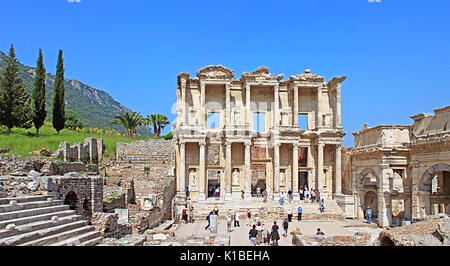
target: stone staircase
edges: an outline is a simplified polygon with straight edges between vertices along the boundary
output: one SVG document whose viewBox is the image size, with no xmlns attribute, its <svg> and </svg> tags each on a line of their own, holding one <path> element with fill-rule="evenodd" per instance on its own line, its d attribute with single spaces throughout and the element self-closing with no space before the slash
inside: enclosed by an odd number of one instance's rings
<svg viewBox="0 0 450 266">
<path fill-rule="evenodd" d="M 36 196 L 12 198 L 0 198 L 0 246 L 92 246 L 98 244 L 102 239 L 99 232 L 95 231 L 93 226 L 88 226 L 88 221 L 83 219 L 81 215 L 77 215 L 74 210 L 70 210 L 68 205 L 64 205 L 62 200 L 55 200 L 51 196 L 45 195 L 43 196 Z"/>
<path fill-rule="evenodd" d="M 268 200 L 264 203 L 262 198 L 253 198 L 251 202 L 241 201 L 226 201 L 211 198 L 203 202 L 193 202 L 191 203 L 194 209 L 194 219 L 199 220 L 205 220 L 210 211 L 217 207 L 219 210 L 220 219 L 225 219 L 225 215 L 228 213 L 232 213 L 239 211 L 241 215 L 241 221 L 245 218 L 246 213 L 249 208 L 253 215 L 258 214 L 263 219 L 284 219 L 287 215 L 289 209 L 292 211 L 293 219 L 297 219 L 297 209 L 300 205 L 303 211 L 302 214 L 302 220 L 327 220 L 344 219 L 344 213 L 335 200 L 325 200 L 325 208 L 324 213 L 320 213 L 319 205 L 316 201 L 315 203 L 300 201 L 302 202 L 293 202 L 290 204 L 287 200 L 282 207 L 278 202 Z"/>
</svg>

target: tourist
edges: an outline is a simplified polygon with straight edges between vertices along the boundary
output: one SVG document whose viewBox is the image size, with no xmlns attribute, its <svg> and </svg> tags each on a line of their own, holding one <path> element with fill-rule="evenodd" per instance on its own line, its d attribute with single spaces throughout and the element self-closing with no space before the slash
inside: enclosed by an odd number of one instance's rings
<svg viewBox="0 0 450 266">
<path fill-rule="evenodd" d="M 320 207 L 320 212 L 323 213 L 325 208 L 324 204 L 325 203 L 321 202 Z"/>
<path fill-rule="evenodd" d="M 187 210 L 184 208 L 182 211 L 182 219 L 186 221 L 187 223 L 187 217 L 186 213 L 187 215 Z"/>
<path fill-rule="evenodd" d="M 219 214 L 219 210 L 217 206 L 215 206 L 213 212 L 214 210 L 214 214 L 217 215 Z"/>
<path fill-rule="evenodd" d="M 270 245 L 270 236 L 269 232 L 267 228 L 266 229 L 264 224 L 262 225 L 263 227 L 263 241 L 265 245 Z"/>
<path fill-rule="evenodd" d="M 239 220 L 239 212 L 235 212 L 234 217 L 234 227 L 240 227 Z"/>
<path fill-rule="evenodd" d="M 228 215 L 227 213 L 227 231 L 230 232 L 231 232 L 232 216 L 230 212 Z"/>
<path fill-rule="evenodd" d="M 318 189 L 316 192 L 316 197 L 318 202 L 322 201 L 321 200 L 320 196 L 320 192 Z"/>
<path fill-rule="evenodd" d="M 208 224 L 205 228 L 206 231 L 210 226 L 210 215 L 213 215 L 213 212 L 210 212 L 208 216 L 207 215 L 206 219 L 208 222 Z"/>
<path fill-rule="evenodd" d="M 267 202 L 267 192 L 264 190 L 262 194 L 263 196 L 263 201 L 264 203 Z"/>
<path fill-rule="evenodd" d="M 310 195 L 309 191 L 305 186 L 304 194 L 305 202 L 308 202 L 310 197 Z"/>
<path fill-rule="evenodd" d="M 278 240 L 280 239 L 279 232 L 278 233 L 279 228 L 275 220 L 274 222 L 274 226 L 273 224 L 272 229 L 271 236 L 273 244 L 271 245 L 276 246 L 278 246 Z"/>
<path fill-rule="evenodd" d="M 190 195 L 189 187 L 187 186 L 185 190 L 186 196 L 188 199 Z"/>
<path fill-rule="evenodd" d="M 372 211 L 369 206 L 366 211 L 366 219 L 368 224 L 371 224 L 371 219 Z"/>
<path fill-rule="evenodd" d="M 299 190 L 300 200 L 304 200 L 304 192 L 302 187 L 300 187 Z"/>
<path fill-rule="evenodd" d="M 257 192 L 257 197 L 260 197 L 261 195 L 261 189 L 259 186 L 256 188 Z"/>
<path fill-rule="evenodd" d="M 293 197 L 292 193 L 293 194 L 292 190 L 289 189 L 288 191 L 289 203 L 290 205 L 292 201 L 292 195 Z"/>
<path fill-rule="evenodd" d="M 214 193 L 213 190 L 214 192 L 213 187 L 211 184 L 208 189 L 208 198 L 213 196 Z"/>
<path fill-rule="evenodd" d="M 310 196 L 311 194 L 311 202 L 314 202 L 315 200 L 315 191 L 311 189 Z"/>
<path fill-rule="evenodd" d="M 189 210 L 188 216 L 189 218 L 189 222 L 192 223 L 194 222 L 194 217 L 193 219 L 194 215 L 193 208 L 192 205 Z"/>
<path fill-rule="evenodd" d="M 325 235 L 320 229 L 319 227 L 317 230 L 316 236 L 317 235 Z"/>
<path fill-rule="evenodd" d="M 256 223 L 256 229 L 258 233 L 257 236 L 257 241 L 258 245 L 262 243 L 263 239 L 261 238 L 263 238 L 262 233 L 263 231 L 263 227 L 260 221 Z"/>
<path fill-rule="evenodd" d="M 292 222 L 292 212 L 290 208 L 289 208 L 287 212 L 288 217 L 288 221 L 291 222 Z"/>
<path fill-rule="evenodd" d="M 284 232 L 283 236 L 286 238 L 287 237 L 288 227 L 289 226 L 289 222 L 287 218 L 285 218 L 282 224 Z"/>
<path fill-rule="evenodd" d="M 251 245 L 256 246 L 257 244 L 257 237 L 258 233 L 256 229 L 254 228 L 257 226 L 253 225 L 253 228 L 249 231 L 249 235 L 250 243 Z"/>
<path fill-rule="evenodd" d="M 285 201 L 284 197 L 284 193 L 282 192 L 281 192 L 280 199 L 280 206 L 283 206 L 284 204 L 284 199 Z"/>
<path fill-rule="evenodd" d="M 298 221 L 301 221 L 302 217 L 302 208 L 300 205 L 298 208 Z"/>
<path fill-rule="evenodd" d="M 247 213 L 247 225 L 250 226 L 251 226 L 251 217 L 252 215 L 250 210 L 248 208 Z"/>
<path fill-rule="evenodd" d="M 218 186 L 216 186 L 215 191 L 215 197 L 219 197 L 220 195 L 220 187 Z"/>
</svg>

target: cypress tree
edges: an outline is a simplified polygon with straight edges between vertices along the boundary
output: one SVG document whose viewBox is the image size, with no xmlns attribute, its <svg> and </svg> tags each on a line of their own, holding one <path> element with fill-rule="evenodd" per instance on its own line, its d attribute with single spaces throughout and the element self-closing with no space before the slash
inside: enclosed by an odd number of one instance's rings
<svg viewBox="0 0 450 266">
<path fill-rule="evenodd" d="M 25 84 L 19 76 L 19 62 L 15 54 L 14 47 L 12 44 L 11 46 L 9 54 L 5 59 L 6 65 L 0 77 L 0 125 L 7 126 L 9 134 L 12 128 L 14 127 L 31 128 L 31 100 L 29 95 L 25 89 Z"/>
<path fill-rule="evenodd" d="M 65 92 L 64 83 L 64 68 L 62 54 L 62 50 L 60 50 L 59 53 L 57 67 L 55 82 L 54 86 L 53 105 L 53 126 L 56 130 L 58 134 L 60 130 L 64 129 L 65 123 L 65 101 L 64 96 Z"/>
<path fill-rule="evenodd" d="M 45 83 L 46 77 L 46 72 L 45 68 L 43 64 L 43 60 L 42 49 L 40 49 L 39 53 L 39 57 L 37 61 L 36 73 L 34 83 L 32 94 L 33 121 L 34 125 L 36 129 L 36 135 L 39 136 L 39 129 L 43 124 L 46 117 L 45 103 L 46 93 Z"/>
</svg>

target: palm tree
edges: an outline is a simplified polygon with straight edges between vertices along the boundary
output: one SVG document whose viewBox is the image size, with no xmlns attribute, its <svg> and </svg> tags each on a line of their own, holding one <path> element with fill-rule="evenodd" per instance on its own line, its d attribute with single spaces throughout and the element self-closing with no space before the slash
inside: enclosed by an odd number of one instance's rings
<svg viewBox="0 0 450 266">
<path fill-rule="evenodd" d="M 148 124 L 151 126 L 153 126 L 154 135 L 158 137 L 161 135 L 161 130 L 165 128 L 164 127 L 170 124 L 167 117 L 161 114 L 150 114 L 152 115 L 148 115 L 146 119 Z"/>
<path fill-rule="evenodd" d="M 128 135 L 128 137 L 131 137 L 136 138 L 137 134 L 136 127 L 140 126 L 145 124 L 145 120 L 141 115 L 140 113 L 133 112 L 130 112 L 126 113 L 122 113 L 121 115 L 117 115 L 111 122 L 110 124 L 122 125 L 127 131 Z"/>
</svg>

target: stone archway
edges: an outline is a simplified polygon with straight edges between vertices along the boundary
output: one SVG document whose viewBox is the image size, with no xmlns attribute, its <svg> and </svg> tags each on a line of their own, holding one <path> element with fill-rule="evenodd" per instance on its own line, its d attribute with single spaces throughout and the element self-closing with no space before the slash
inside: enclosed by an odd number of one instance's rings
<svg viewBox="0 0 450 266">
<path fill-rule="evenodd" d="M 372 190 L 369 190 L 365 192 L 364 197 L 364 210 L 367 210 L 368 207 L 370 207 L 372 211 L 372 218 L 376 218 L 378 213 L 378 209 L 377 196 L 376 192 Z"/>
<path fill-rule="evenodd" d="M 441 213 L 445 213 L 450 214 L 450 164 L 444 163 L 436 164 L 428 168 L 424 173 L 419 183 L 418 188 L 417 198 L 416 198 L 419 209 L 418 213 L 420 217 Z"/>
<path fill-rule="evenodd" d="M 450 164 L 442 163 L 434 165 L 426 170 L 421 179 L 419 187 L 419 191 L 428 192 L 432 193 L 431 192 L 432 180 L 439 172 L 450 172 Z"/>
<path fill-rule="evenodd" d="M 69 205 L 70 210 L 76 210 L 77 208 L 78 198 L 75 192 L 74 191 L 70 191 L 65 197 L 64 199 L 64 203 L 65 205 Z"/>
</svg>

